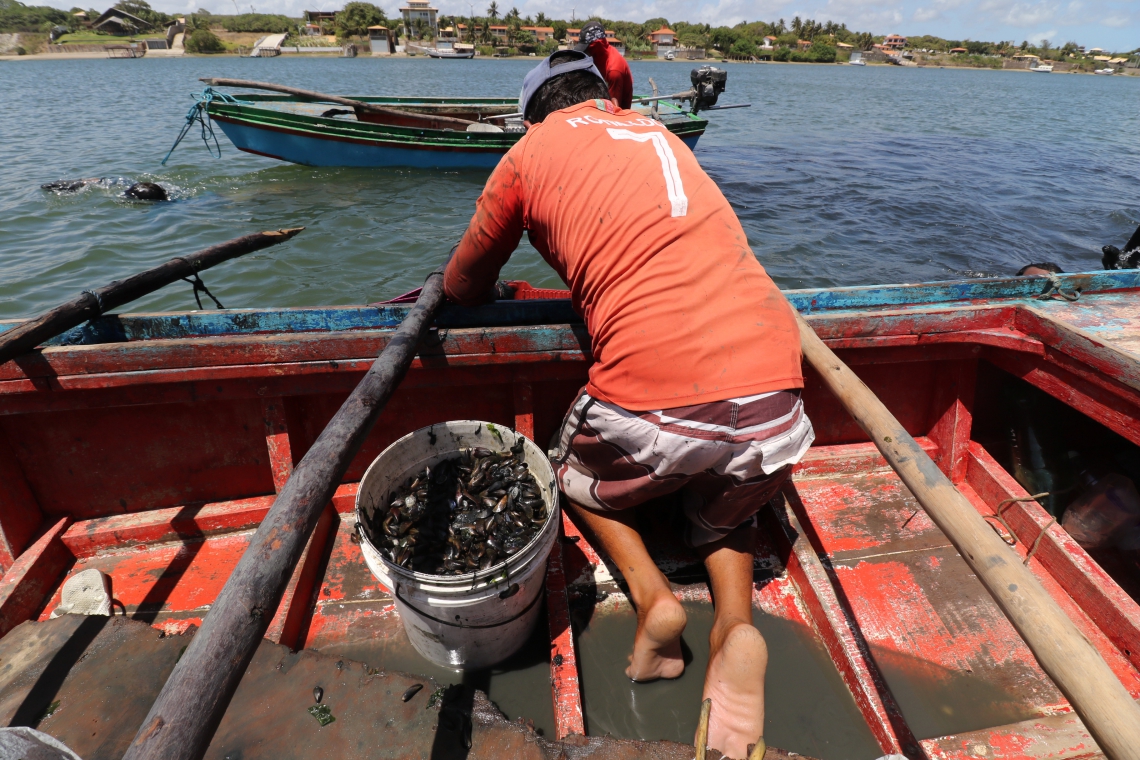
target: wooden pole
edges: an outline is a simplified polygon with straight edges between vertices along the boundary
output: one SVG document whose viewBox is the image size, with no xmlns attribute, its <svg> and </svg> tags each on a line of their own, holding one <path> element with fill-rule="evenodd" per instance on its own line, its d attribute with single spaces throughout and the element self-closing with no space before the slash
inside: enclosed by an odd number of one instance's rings
<svg viewBox="0 0 1140 760">
<path fill-rule="evenodd" d="M 188 277 L 231 259 L 287 241 L 302 231 L 302 227 L 250 234 L 182 257 L 174 258 L 159 266 L 91 291 L 85 291 L 75 298 L 33 319 L 0 334 L 0 365 L 22 354 L 76 326 L 179 280 Z"/>
<path fill-rule="evenodd" d="M 432 115 L 396 109 L 352 99 L 277 84 L 246 80 L 222 78 L 199 78 L 209 86 L 259 89 L 283 93 L 309 100 L 334 103 L 365 111 L 397 117 L 415 119 L 451 125 L 464 131 L 468 126 L 479 122 L 453 117 Z"/>
<path fill-rule="evenodd" d="M 1140 709 L 1103 659 L 1051 597 L 1011 548 L 1000 538 L 874 394 L 826 345 L 797 312 L 803 356 L 870 438 L 936 525 L 941 529 L 988 590 L 1045 670 L 1075 709 L 1102 750 L 1112 760 L 1140 760 Z"/>
<path fill-rule="evenodd" d="M 444 300 L 442 267 L 430 275 L 416 303 L 360 383 L 331 420 L 286 483 L 181 659 L 176 665 L 126 753 L 123 760 L 201 760 L 281 600 L 282 595 L 315 524 L 372 427 L 411 364 L 419 344 Z"/>
<path fill-rule="evenodd" d="M 711 699 L 705 699 L 702 703 L 699 718 L 698 726 L 694 742 L 695 750 L 695 760 L 706 760 L 707 750 L 707 740 L 712 703 Z"/>
</svg>

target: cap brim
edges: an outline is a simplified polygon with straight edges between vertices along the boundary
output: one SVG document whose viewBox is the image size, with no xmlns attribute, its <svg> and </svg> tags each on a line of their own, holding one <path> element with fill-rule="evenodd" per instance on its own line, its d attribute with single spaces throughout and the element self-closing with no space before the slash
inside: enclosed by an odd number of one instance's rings
<svg viewBox="0 0 1140 760">
<path fill-rule="evenodd" d="M 586 52 L 587 48 L 588 48 L 590 43 L 578 43 L 573 46 L 572 50 L 573 49 L 580 52 Z"/>
</svg>

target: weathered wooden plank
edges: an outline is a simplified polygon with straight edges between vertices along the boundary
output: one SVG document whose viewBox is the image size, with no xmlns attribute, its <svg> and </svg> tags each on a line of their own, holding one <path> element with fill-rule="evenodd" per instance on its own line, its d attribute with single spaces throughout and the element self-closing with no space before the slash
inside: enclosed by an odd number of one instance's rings
<svg viewBox="0 0 1140 760">
<path fill-rule="evenodd" d="M 170 507 L 78 521 L 71 525 L 61 537 L 62 541 L 77 558 L 89 558 L 101 552 L 178 541 L 191 541 L 225 533 L 248 530 L 257 526 L 271 507 L 275 497 L 270 495 L 215 503 Z"/>
<path fill-rule="evenodd" d="M 1140 607 L 1059 525 L 1051 524 L 1050 516 L 1035 502 L 1022 500 L 1005 506 L 1002 513 L 1023 547 L 1030 546 L 1045 532 L 1034 556 L 1034 564 L 1039 563 L 1092 620 L 1103 633 L 1136 668 L 1140 668 Z M 970 446 L 967 482 L 991 510 L 1005 499 L 1025 497 L 1029 495 L 980 445 L 974 443 Z"/>
<path fill-rule="evenodd" d="M 1001 352 L 985 352 L 984 358 L 1009 373 L 1024 380 L 1131 441 L 1140 445 L 1140 404 L 1134 403 L 1131 398 L 1105 389 L 1104 385 L 1092 382 L 1048 361 L 1036 360 L 1032 357 Z"/>
<path fill-rule="evenodd" d="M 8 442 L 4 426 L 0 423 L 0 575 L 7 571 L 15 562 L 44 521 L 44 515 L 28 483 L 18 459 Z"/>
<path fill-rule="evenodd" d="M 887 754 L 916 753 L 918 744 L 877 667 L 873 664 L 865 641 L 858 635 L 850 611 L 841 604 L 831 580 L 811 545 L 788 501 L 781 499 L 773 509 L 762 513 L 769 525 L 769 534 L 781 539 L 788 558 L 786 568 L 803 601 L 815 632 L 824 645 L 882 751 Z M 789 499 L 797 499 L 794 484 L 784 489 Z"/>
<path fill-rule="evenodd" d="M 549 557 L 545 582 L 547 595 L 547 611 L 551 651 L 551 681 L 554 715 L 559 741 L 573 734 L 582 735 L 586 733 L 581 695 L 578 663 L 570 617 L 567 589 L 567 579 L 563 559 L 563 544 L 567 536 L 578 533 L 563 513 L 563 527 Z"/>
<path fill-rule="evenodd" d="M 34 543 L 25 550 L 0 580 L 0 638 L 17 625 L 34 617 L 44 606 L 58 585 L 61 577 L 75 559 L 61 541 L 60 537 L 70 522 L 69 518 L 63 517 L 50 526 Z"/>
<path fill-rule="evenodd" d="M 845 475 L 867 474 L 886 471 L 891 468 L 873 443 L 862 443 L 828 446 L 813 446 L 793 469 L 793 479 L 798 480 Z M 938 456 L 938 445 L 928 437 L 920 436 L 914 439 L 932 458 Z"/>
<path fill-rule="evenodd" d="M 1087 331 L 1061 321 L 1043 304 L 1026 304 L 1019 308 L 1016 323 L 1017 328 L 1113 379 L 1140 391 L 1140 364 L 1136 357 Z"/>
<path fill-rule="evenodd" d="M 922 748 L 930 760 L 1100 760 L 1104 755 L 1077 715 L 1071 711 L 1060 714 L 1040 717 L 1011 724 L 922 741 Z"/>
<path fill-rule="evenodd" d="M 288 426 L 286 420 L 285 401 L 280 397 L 262 399 L 262 411 L 264 418 L 266 441 L 275 492 L 280 493 L 292 473 L 294 462 L 290 441 Z"/>
<path fill-rule="evenodd" d="M 968 448 L 972 426 L 972 412 L 977 372 L 977 361 L 951 363 L 939 376 L 932 412 L 935 418 L 928 437 L 939 446 L 938 456 L 932 457 L 942 471 L 955 483 L 962 481 L 966 474 Z"/>
<path fill-rule="evenodd" d="M 383 350 L 393 337 L 394 330 L 323 333 L 292 333 L 182 338 L 178 339 L 47 348 L 42 351 L 38 361 L 0 366 L 0 380 L 40 377 L 59 378 L 75 375 L 192 368 L 359 360 L 366 361 Z M 435 356 L 545 354 L 588 350 L 588 343 L 580 329 L 564 325 L 551 327 L 531 326 L 443 330 L 430 333 L 418 357 L 429 364 Z"/>
<path fill-rule="evenodd" d="M 293 649 L 299 648 L 301 635 L 311 617 L 314 596 L 318 583 L 318 576 L 330 547 L 331 537 L 335 535 L 339 520 L 336 510 L 330 505 L 323 511 L 287 586 L 274 617 L 266 631 L 265 638 Z"/>
</svg>

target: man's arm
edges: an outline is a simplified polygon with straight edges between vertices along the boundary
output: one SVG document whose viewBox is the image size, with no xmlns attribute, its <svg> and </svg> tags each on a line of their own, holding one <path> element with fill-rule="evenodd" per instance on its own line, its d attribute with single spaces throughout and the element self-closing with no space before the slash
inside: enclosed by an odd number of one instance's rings
<svg viewBox="0 0 1140 760">
<path fill-rule="evenodd" d="M 477 203 L 476 211 L 445 272 L 444 289 L 448 298 L 464 306 L 473 306 L 493 300 L 494 286 L 500 271 L 518 245 L 523 231 L 523 203 L 520 180 L 515 163 L 517 144 L 500 162 L 489 179 Z"/>
</svg>

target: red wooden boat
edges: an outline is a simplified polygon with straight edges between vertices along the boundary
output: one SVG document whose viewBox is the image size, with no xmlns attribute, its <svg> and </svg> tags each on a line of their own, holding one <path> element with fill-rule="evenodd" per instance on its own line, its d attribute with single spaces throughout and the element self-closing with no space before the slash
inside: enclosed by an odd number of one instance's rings
<svg viewBox="0 0 1140 760">
<path fill-rule="evenodd" d="M 201 621 L 287 477 L 399 323 L 406 306 L 386 306 L 111 315 L 76 328 L 47 347 L 0 367 L 0 642 L 51 616 L 66 577 L 94 567 L 110 575 L 118 611 L 175 637 Z M 829 748 L 811 737 L 816 698 L 769 719 L 769 743 L 826 757 L 898 753 L 914 758 L 1088 758 L 1101 756 L 1089 734 L 974 575 L 834 398 L 808 373 L 805 402 L 819 438 L 780 499 L 762 511 L 754 599 L 761 618 L 790 631 L 823 658 L 832 701 L 855 720 L 846 744 Z M 1035 501 L 1007 501 L 1029 496 L 1000 461 L 1002 389 L 1012 386 L 1053 402 L 1075 448 L 1140 445 L 1140 271 L 786 293 L 823 339 L 864 379 L 981 513 L 1011 535 L 1017 551 L 1134 697 L 1140 697 L 1140 570 L 1133 555 L 1109 549 L 1090 557 Z M 367 573 L 354 537 L 353 499 L 363 470 L 386 445 L 409 431 L 447 419 L 481 419 L 506 424 L 545 444 L 586 375 L 589 359 L 585 330 L 560 294 L 522 290 L 514 300 L 468 310 L 446 307 L 419 357 L 326 508 L 266 637 L 297 651 L 317 651 L 396 670 L 408 668 L 384 660 L 400 635 L 390 594 Z M 586 659 L 590 626 L 628 611 L 619 576 L 567 517 L 546 578 L 549 651 L 539 646 L 540 677 L 527 709 L 549 715 L 548 740 L 609 731 Z M 131 741 L 138 723 L 85 725 L 62 710 L 37 716 L 38 725 L 88 758 Z M 695 558 L 658 529 L 653 546 L 681 598 L 697 605 L 710 601 Z M 261 748 L 313 747 L 308 717 L 255 740 Z M 671 752 L 665 745 L 622 745 L 624 754 Z M 11 680 L 0 657 L 0 713 Z M 770 678 L 769 693 L 779 696 L 794 686 Z M 677 708 L 696 721 L 697 700 Z M 232 707 L 219 736 L 236 721 Z"/>
</svg>

